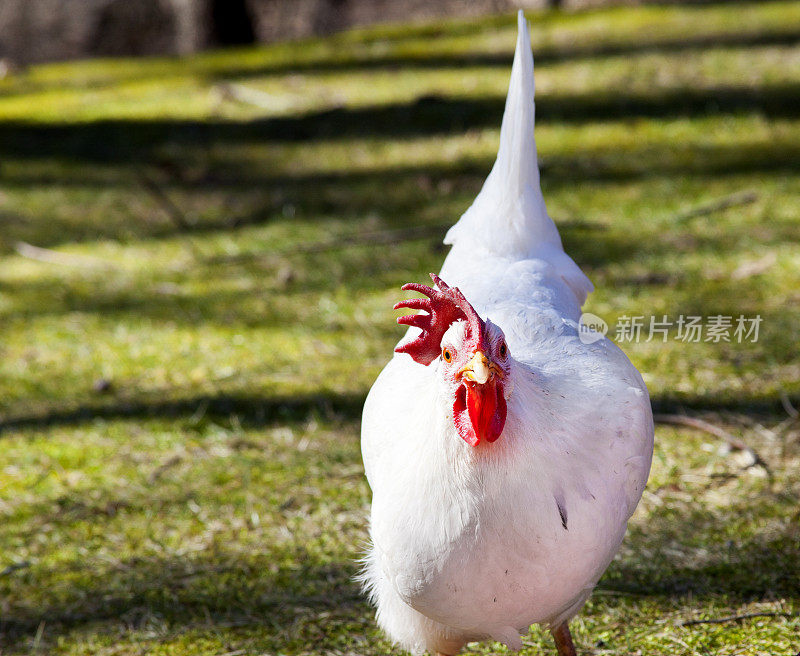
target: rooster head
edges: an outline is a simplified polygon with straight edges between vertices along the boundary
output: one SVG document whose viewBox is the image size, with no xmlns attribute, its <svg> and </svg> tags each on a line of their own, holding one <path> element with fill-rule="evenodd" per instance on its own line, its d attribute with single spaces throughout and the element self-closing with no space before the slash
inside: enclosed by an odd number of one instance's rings
<svg viewBox="0 0 800 656">
<path fill-rule="evenodd" d="M 423 310 L 424 314 L 409 315 L 398 318 L 397 323 L 419 328 L 423 332 L 415 339 L 398 346 L 394 351 L 408 354 L 417 362 L 427 366 L 438 360 L 443 379 L 453 396 L 453 420 L 459 434 L 470 446 L 476 446 L 483 440 L 493 442 L 499 438 L 505 425 L 507 410 L 505 387 L 510 371 L 510 355 L 503 331 L 488 320 L 484 322 L 457 287 L 450 287 L 435 274 L 430 274 L 435 287 L 412 283 L 405 284 L 401 289 L 418 292 L 428 297 L 403 300 L 395 305 L 395 309 L 404 308 Z"/>
</svg>

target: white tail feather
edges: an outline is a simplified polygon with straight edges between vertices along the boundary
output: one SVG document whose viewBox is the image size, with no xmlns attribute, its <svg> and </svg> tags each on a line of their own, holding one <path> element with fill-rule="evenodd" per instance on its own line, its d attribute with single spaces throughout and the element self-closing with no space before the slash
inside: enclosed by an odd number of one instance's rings
<svg viewBox="0 0 800 656">
<path fill-rule="evenodd" d="M 541 191 L 536 144 L 534 135 L 535 117 L 533 60 L 527 22 L 521 10 L 518 15 L 518 37 L 502 124 L 497 158 L 491 171 L 473 204 L 447 233 L 444 244 L 473 245 L 505 257 L 528 258 L 536 257 L 550 261 L 568 283 L 582 304 L 586 296 L 593 288 L 590 282 L 571 259 L 564 253 L 558 230 L 548 214 Z"/>
</svg>

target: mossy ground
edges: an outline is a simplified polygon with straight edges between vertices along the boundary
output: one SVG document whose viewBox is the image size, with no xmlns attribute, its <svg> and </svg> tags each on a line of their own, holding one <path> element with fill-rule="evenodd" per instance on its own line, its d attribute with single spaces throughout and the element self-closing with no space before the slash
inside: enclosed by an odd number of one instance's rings
<svg viewBox="0 0 800 656">
<path fill-rule="evenodd" d="M 362 400 L 400 334 L 390 311 L 400 285 L 439 267 L 442 234 L 473 199 L 493 161 L 515 38 L 515 20 L 506 16 L 438 25 L 373 28 L 324 39 L 174 59 L 95 61 L 34 67 L 0 80 L 0 642 L 3 654 L 377 654 L 391 651 L 352 578 L 364 540 L 369 494 L 360 461 L 358 434 Z M 615 326 L 623 315 L 761 315 L 758 343 L 656 341 L 622 345 L 647 378 L 656 411 L 702 417 L 746 440 L 770 466 L 748 468 L 715 437 L 687 428 L 658 426 L 652 477 L 623 548 L 573 628 L 581 654 L 794 654 L 800 651 L 800 434 L 784 405 L 800 401 L 800 291 L 800 4 L 793 2 L 730 3 L 629 8 L 531 15 L 537 75 L 537 129 L 545 195 L 568 250 L 598 287 L 586 307 Z M 523 653 L 553 652 L 548 634 L 534 627 Z M 682 626 L 681 621 L 766 612 L 742 621 Z M 503 652 L 499 645 L 474 645 L 471 653 Z"/>
</svg>

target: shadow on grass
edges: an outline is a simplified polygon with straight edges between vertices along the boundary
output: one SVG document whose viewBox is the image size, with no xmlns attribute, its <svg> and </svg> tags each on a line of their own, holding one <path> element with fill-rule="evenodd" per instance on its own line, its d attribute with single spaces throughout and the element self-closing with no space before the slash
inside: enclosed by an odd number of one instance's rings
<svg viewBox="0 0 800 656">
<path fill-rule="evenodd" d="M 61 278 L 59 268 L 43 269 L 38 277 L 19 280 L 9 287 L 14 303 L 1 314 L 7 319 L 23 319 L 79 313 L 99 315 L 106 319 L 146 318 L 184 325 L 212 324 L 263 327 L 299 324 L 324 331 L 342 328 L 341 320 L 313 311 L 314 293 L 335 292 L 346 286 L 351 293 L 382 291 L 404 283 L 407 272 L 438 268 L 446 248 L 440 243 L 452 218 L 452 205 L 424 192 L 413 193 L 420 179 L 410 174 L 391 181 L 387 174 L 372 174 L 386 185 L 373 182 L 369 175 L 357 192 L 344 176 L 303 198 L 299 186 L 296 197 L 287 191 L 288 202 L 299 202 L 302 216 L 339 216 L 348 204 L 358 217 L 353 228 L 331 230 L 324 239 L 257 249 L 234 255 L 193 253 L 185 269 L 153 274 L 149 269 L 133 275 L 116 275 L 110 285 L 105 270 L 88 268 L 84 276 Z M 752 226 L 746 223 L 730 225 L 723 234 L 698 232 L 688 222 L 654 240 L 600 222 L 557 220 L 566 251 L 591 274 L 617 262 L 640 262 L 648 264 L 661 254 L 666 243 L 674 253 L 690 252 L 695 254 L 745 251 L 752 240 Z M 690 272 L 653 273 L 642 278 L 606 275 L 605 283 L 637 290 L 670 287 L 678 296 L 681 311 L 698 310 L 698 315 L 760 309 L 765 299 L 757 286 L 720 273 Z M 800 237 L 796 223 L 777 220 L 759 235 L 759 248 L 779 247 Z M 388 218 L 377 221 L 378 234 L 403 229 L 384 249 L 364 237 L 360 212 L 372 207 Z M 426 178 L 428 188 L 447 181 L 464 188 L 480 185 L 480 177 L 464 173 Z M 227 220 L 193 227 L 186 235 L 231 228 Z M 427 221 L 415 224 L 410 235 L 407 216 L 415 216 L 430 203 Z M 765 312 L 765 318 L 776 325 L 784 314 L 783 310 Z M 260 282 L 246 289 L 229 284 L 243 278 Z M 248 217 L 242 225 L 272 220 L 267 214 Z M 47 232 L 34 244 L 47 246 L 46 236 L 59 239 Z M 290 281 L 278 281 L 282 270 L 291 271 Z M 164 235 L 179 232 L 168 223 L 163 228 Z M 789 150 L 773 158 L 779 162 L 790 156 Z"/>
<path fill-rule="evenodd" d="M 413 209 L 423 204 L 409 192 L 422 193 L 428 203 L 442 198 L 436 188 L 439 183 L 473 193 L 490 171 L 495 158 L 484 157 L 418 165 L 376 166 L 361 170 L 284 173 L 270 171 L 250 162 L 181 162 L 154 152 L 171 143 L 172 137 L 165 133 L 163 139 L 152 142 L 152 153 L 143 154 L 144 163 L 162 174 L 169 189 L 190 192 L 213 190 L 246 191 L 256 189 L 280 192 L 280 202 L 300 203 L 295 209 L 304 213 L 342 212 L 346 209 L 345 200 L 362 210 L 379 203 L 378 190 L 385 196 L 389 191 L 390 209 Z M 800 155 L 800 145 L 786 141 L 774 141 L 769 144 L 704 145 L 696 148 L 692 144 L 644 145 L 638 148 L 592 148 L 567 154 L 540 153 L 540 167 L 544 183 L 552 190 L 581 181 L 622 182 L 686 173 L 718 177 L 758 172 L 795 171 Z M 3 178 L 6 188 L 21 188 L 50 185 L 91 189 L 110 188 L 134 184 L 127 162 L 109 162 L 110 168 L 77 172 L 69 170 L 49 173 L 36 168 L 7 171 Z M 227 227 L 258 223 L 261 219 L 233 216 L 228 219 Z M 201 169 L 200 174 L 186 175 L 182 166 Z M 340 192 L 350 189 L 351 195 L 343 199 Z M 92 129 L 87 127 L 85 137 L 90 140 Z M 79 161 L 82 153 L 79 148 L 74 153 Z M 253 138 L 258 134 L 258 128 L 253 126 Z M 263 209 L 276 212 L 280 206 Z M 390 183 L 399 189 L 386 190 Z M 42 157 L 52 156 L 43 149 Z"/>
<path fill-rule="evenodd" d="M 149 142 L 146 167 L 163 180 L 163 189 L 191 218 L 191 224 L 177 227 L 156 200 L 146 196 L 147 203 L 131 203 L 127 212 L 137 212 L 141 215 L 113 212 L 102 221 L 55 214 L 32 222 L 8 216 L 0 230 L 0 250 L 9 250 L 17 239 L 45 247 L 91 239 L 165 238 L 181 234 L 203 234 L 287 220 L 287 207 L 296 220 L 326 221 L 331 218 L 361 220 L 366 216 L 380 216 L 380 228 L 405 228 L 411 225 L 452 224 L 469 205 L 492 165 L 490 158 L 415 166 L 393 166 L 350 172 L 286 174 L 269 171 L 269 164 L 255 165 L 236 162 L 216 163 L 199 156 L 199 165 L 186 142 L 181 161 L 161 161 L 158 151 L 172 138 L 165 134 L 166 142 Z M 629 150 L 593 149 L 566 155 L 544 155 L 541 165 L 545 196 L 584 182 L 628 183 L 684 176 L 721 178 L 756 173 L 793 173 L 800 156 L 799 144 L 776 141 L 767 146 L 753 145 L 688 147 L 646 146 Z M 63 190 L 113 190 L 118 193 L 147 194 L 127 163 L 100 167 L 84 167 L 80 173 L 72 167 L 59 173 L 50 173 L 21 165 L 3 176 L 6 188 L 22 190 L 51 185 Z M 642 247 L 631 235 L 623 248 L 597 248 L 597 243 L 570 242 L 570 252 L 578 262 L 589 264 L 612 261 L 614 252 L 627 254 Z M 96 128 L 74 128 L 77 141 L 85 142 Z M 195 213 L 194 195 L 209 200 Z M 556 219 L 560 229 L 569 232 L 571 222 Z M 201 171 L 190 178 L 181 173 L 185 169 Z M 608 234 L 606 241 L 626 238 Z M 80 158 L 81 148 L 71 152 Z M 236 209 L 228 210 L 229 199 Z M 796 239 L 792 233 L 783 238 Z M 167 168 L 178 173 L 164 173 Z"/>
<path fill-rule="evenodd" d="M 267 64 L 261 67 L 226 68 L 209 75 L 210 79 L 225 80 L 297 73 L 355 72 L 381 70 L 439 69 L 477 67 L 495 67 L 509 70 L 513 61 L 513 51 L 506 52 L 466 52 L 458 54 L 444 53 L 410 53 L 399 55 L 346 55 L 339 58 L 326 52 L 326 58 L 308 61 Z M 533 47 L 534 62 L 538 66 L 580 60 L 589 60 L 622 56 L 644 56 L 658 54 L 685 54 L 689 56 L 695 51 L 706 51 L 711 48 L 750 48 L 774 46 L 794 46 L 800 41 L 800 30 L 789 29 L 785 31 L 767 32 L 718 33 L 680 38 L 671 37 L 654 39 L 647 42 L 615 43 L 597 44 L 588 39 L 585 43 L 573 42 L 568 46 Z M 453 35 L 448 28 L 442 28 L 441 35 L 448 38 Z M 378 37 L 373 41 L 384 41 Z"/>
<path fill-rule="evenodd" d="M 200 413 L 205 418 L 214 418 L 227 421 L 234 415 L 243 427 L 266 427 L 303 421 L 317 417 L 329 420 L 343 420 L 354 421 L 360 418 L 366 395 L 319 392 L 305 395 L 269 398 L 265 396 L 230 393 L 215 395 L 204 395 L 180 399 L 120 400 L 113 402 L 83 405 L 65 410 L 56 410 L 39 415 L 12 417 L 0 420 L 0 437 L 5 432 L 35 428 L 49 428 L 78 425 L 98 419 L 110 420 L 159 418 L 171 420 L 196 416 Z"/>
<path fill-rule="evenodd" d="M 0 644 L 12 646 L 32 637 L 44 621 L 46 627 L 45 642 L 73 628 L 109 621 L 119 629 L 134 631 L 145 628 L 155 620 L 163 627 L 166 634 L 179 634 L 191 629 L 208 630 L 242 627 L 258 627 L 260 638 L 268 643 L 278 638 L 283 642 L 302 640 L 307 632 L 313 633 L 319 612 L 327 611 L 349 620 L 367 615 L 367 606 L 354 579 L 357 569 L 356 562 L 322 562 L 300 546 L 285 551 L 266 544 L 263 554 L 249 554 L 246 560 L 233 554 L 166 559 L 145 557 L 124 561 L 103 571 L 96 571 L 97 563 L 91 565 L 93 571 L 88 573 L 84 561 L 62 564 L 57 571 L 41 572 L 40 599 L 28 606 L 22 601 L 17 607 L 5 610 L 0 621 Z M 49 577 L 60 577 L 73 583 L 48 582 Z M 30 573 L 20 572 L 21 577 L 30 581 Z"/>
<path fill-rule="evenodd" d="M 165 144 L 197 149 L 218 143 L 300 142 L 370 136 L 391 138 L 459 133 L 472 129 L 499 126 L 505 97 L 460 98 L 430 95 L 408 102 L 362 108 L 336 108 L 293 117 L 281 117 L 243 122 L 212 120 L 103 120 L 87 123 L 34 124 L 16 121 L 0 122 L 0 158 L 43 158 L 52 157 L 100 163 L 130 163 L 153 159 Z M 537 120 L 540 124 L 553 121 L 574 123 L 706 115 L 746 112 L 757 112 L 769 118 L 796 117 L 800 115 L 800 84 L 787 83 L 753 87 L 721 86 L 706 88 L 678 88 L 638 94 L 616 90 L 607 94 L 550 94 L 537 97 Z"/>
<path fill-rule="evenodd" d="M 366 393 L 346 394 L 328 391 L 300 395 L 271 397 L 239 392 L 212 394 L 165 400 L 161 398 L 143 399 L 113 399 L 103 402 L 89 402 L 64 410 L 59 409 L 26 415 L 10 416 L 0 420 L 0 438 L 5 433 L 29 429 L 47 429 L 85 424 L 98 419 L 107 420 L 186 419 L 200 415 L 206 420 L 214 419 L 226 423 L 234 416 L 239 425 L 248 428 L 262 428 L 317 419 L 351 422 L 360 421 Z M 655 413 L 687 412 L 742 413 L 768 421 L 778 421 L 785 418 L 785 410 L 780 397 L 773 395 L 734 394 L 724 399 L 710 395 L 673 394 L 653 398 L 651 402 Z M 788 399 L 794 406 L 800 405 L 800 398 Z"/>
</svg>

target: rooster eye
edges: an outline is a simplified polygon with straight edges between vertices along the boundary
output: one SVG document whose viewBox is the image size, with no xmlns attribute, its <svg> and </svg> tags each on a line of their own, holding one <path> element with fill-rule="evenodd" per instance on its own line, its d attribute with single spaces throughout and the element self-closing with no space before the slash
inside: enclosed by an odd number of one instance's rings
<svg viewBox="0 0 800 656">
<path fill-rule="evenodd" d="M 505 357 L 507 353 L 507 347 L 505 342 L 502 342 L 499 351 L 501 357 Z"/>
<path fill-rule="evenodd" d="M 449 363 L 452 359 L 452 355 L 449 349 L 445 348 L 443 351 L 442 356 L 445 361 Z"/>
</svg>

